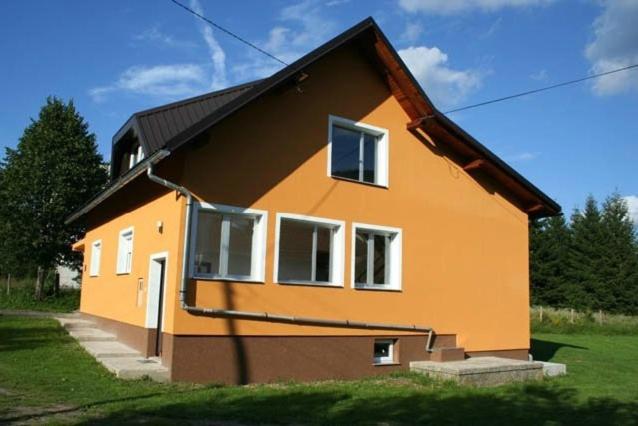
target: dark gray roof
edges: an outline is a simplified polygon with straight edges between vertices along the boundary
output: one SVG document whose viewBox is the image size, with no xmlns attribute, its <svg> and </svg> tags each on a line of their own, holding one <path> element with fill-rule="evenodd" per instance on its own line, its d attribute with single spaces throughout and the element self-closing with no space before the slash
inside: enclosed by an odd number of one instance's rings
<svg viewBox="0 0 638 426">
<path fill-rule="evenodd" d="M 220 108 L 256 86 L 262 80 L 258 80 L 213 92 L 146 110 L 134 113 L 124 126 L 117 132 L 113 139 L 114 145 L 132 128 L 134 127 L 147 156 L 165 147 L 167 142 L 182 132 L 211 114 Z"/>
</svg>

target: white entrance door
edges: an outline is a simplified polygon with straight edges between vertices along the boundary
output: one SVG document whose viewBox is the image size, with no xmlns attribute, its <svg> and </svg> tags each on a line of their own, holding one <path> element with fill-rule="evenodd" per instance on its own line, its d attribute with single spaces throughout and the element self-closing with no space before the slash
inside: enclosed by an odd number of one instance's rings
<svg viewBox="0 0 638 426">
<path fill-rule="evenodd" d="M 167 267 L 168 254 L 165 252 L 151 255 L 149 261 L 148 287 L 146 313 L 146 328 L 157 329 L 155 345 L 155 356 L 161 355 L 161 338 L 163 328 L 165 297 L 165 287 Z"/>
</svg>

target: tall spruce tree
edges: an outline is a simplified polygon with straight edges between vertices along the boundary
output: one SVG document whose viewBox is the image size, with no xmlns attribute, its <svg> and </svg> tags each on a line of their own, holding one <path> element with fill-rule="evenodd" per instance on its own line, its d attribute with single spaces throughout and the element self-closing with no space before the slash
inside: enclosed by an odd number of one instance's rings
<svg viewBox="0 0 638 426">
<path fill-rule="evenodd" d="M 563 215 L 539 220 L 533 222 L 530 232 L 530 275 L 532 303 L 538 305 L 547 305 L 561 307 L 568 306 L 568 295 L 566 291 L 568 285 L 567 258 L 570 242 L 571 234 Z"/>
<path fill-rule="evenodd" d="M 567 258 L 567 264 L 569 281 L 565 287 L 566 301 L 572 307 L 582 309 L 603 309 L 610 301 L 610 294 L 606 289 L 599 272 L 603 257 L 603 253 L 601 215 L 596 201 L 590 194 L 587 199 L 583 211 L 576 209 L 571 218 L 571 240 Z"/>
<path fill-rule="evenodd" d="M 629 215 L 628 205 L 618 193 L 614 193 L 605 200 L 602 207 L 601 227 L 603 251 L 603 257 L 599 271 L 600 279 L 605 287 L 606 299 L 606 305 L 600 308 L 615 312 L 638 314 L 638 244 L 633 223 Z"/>
<path fill-rule="evenodd" d="M 42 287 L 42 271 L 52 268 L 59 264 L 78 265 L 78 256 L 71 251 L 70 244 L 84 232 L 80 224 L 65 225 L 64 220 L 72 212 L 78 208 L 103 187 L 108 176 L 102 165 L 102 157 L 97 151 L 95 135 L 88 132 L 88 125 L 76 110 L 72 101 L 66 103 L 56 97 L 49 97 L 41 109 L 37 120 L 32 120 L 20 139 L 16 149 L 7 149 L 3 167 L 3 182 L 0 188 L 0 220 L 4 221 L 5 255 L 11 257 L 6 263 L 21 265 L 37 265 L 39 273 L 36 288 L 36 297 Z"/>
</svg>

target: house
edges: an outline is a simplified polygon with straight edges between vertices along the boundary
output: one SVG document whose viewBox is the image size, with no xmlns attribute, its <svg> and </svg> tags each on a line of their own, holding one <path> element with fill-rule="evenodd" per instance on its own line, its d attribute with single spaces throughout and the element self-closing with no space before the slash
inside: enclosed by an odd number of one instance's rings
<svg viewBox="0 0 638 426">
<path fill-rule="evenodd" d="M 172 380 L 237 383 L 362 377 L 408 368 L 410 360 L 444 360 L 489 355 L 527 359 L 529 347 L 528 221 L 532 218 L 559 214 L 561 207 L 434 107 L 374 21 L 370 17 L 268 78 L 133 114 L 113 138 L 110 185 L 67 221 L 83 220 L 87 227 L 85 238 L 74 247 L 85 254 L 81 304 L 81 312 L 148 356 L 159 355 Z"/>
</svg>

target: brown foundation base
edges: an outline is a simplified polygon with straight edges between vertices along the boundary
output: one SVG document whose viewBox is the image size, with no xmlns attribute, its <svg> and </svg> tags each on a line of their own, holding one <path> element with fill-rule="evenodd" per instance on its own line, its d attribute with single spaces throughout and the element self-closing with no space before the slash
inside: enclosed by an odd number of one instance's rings
<svg viewBox="0 0 638 426">
<path fill-rule="evenodd" d="M 428 360 L 430 355 L 426 350 L 427 335 L 407 336 L 217 336 L 185 336 L 165 334 L 163 338 L 163 363 L 171 368 L 171 380 L 206 383 L 242 384 L 292 380 L 299 381 L 311 381 L 331 379 L 352 379 L 383 374 L 400 370 L 409 370 L 410 361 Z M 394 364 L 375 365 L 373 361 L 374 339 L 395 339 Z M 454 347 L 456 339 L 454 335 L 437 335 L 433 347 Z"/>
<path fill-rule="evenodd" d="M 155 356 L 155 342 L 157 330 L 145 328 L 85 313 L 81 315 L 96 323 L 99 328 L 105 331 L 116 335 L 118 340 L 123 343 L 140 352 L 144 357 Z"/>
</svg>

